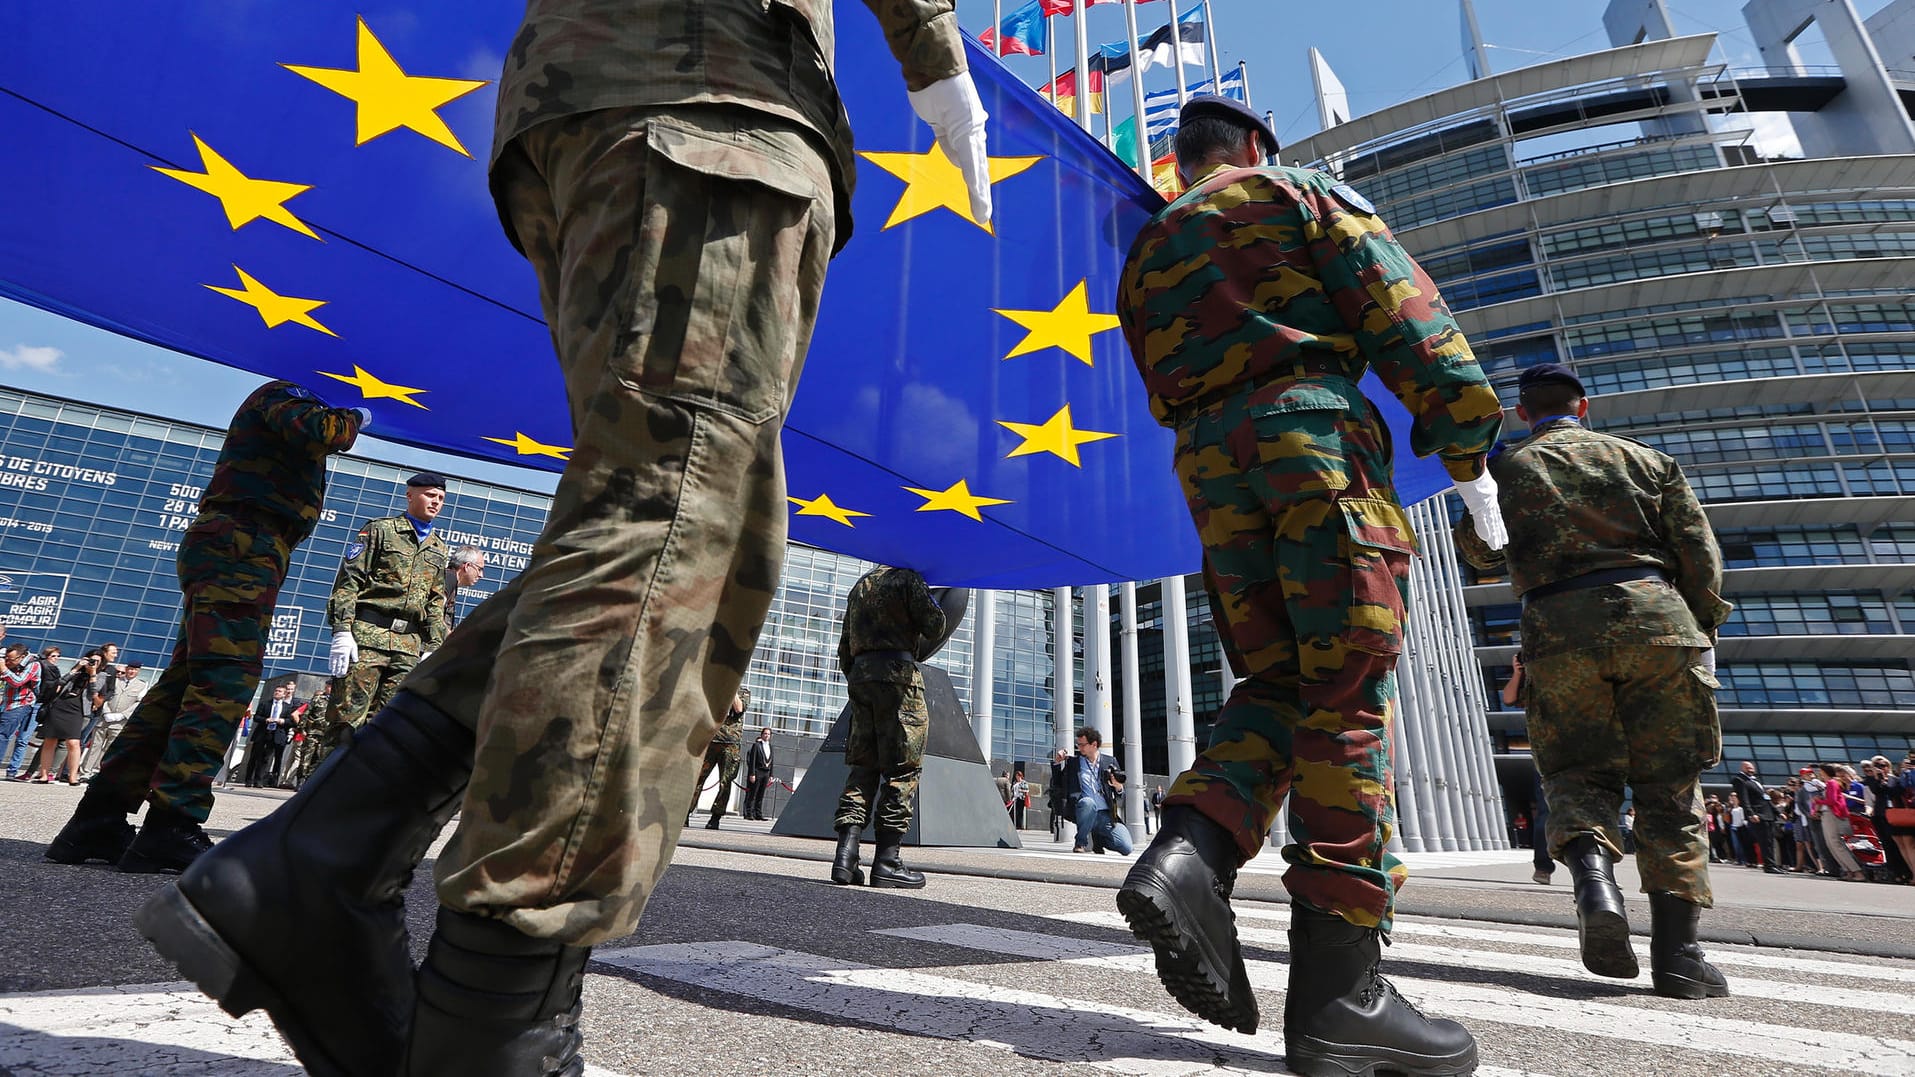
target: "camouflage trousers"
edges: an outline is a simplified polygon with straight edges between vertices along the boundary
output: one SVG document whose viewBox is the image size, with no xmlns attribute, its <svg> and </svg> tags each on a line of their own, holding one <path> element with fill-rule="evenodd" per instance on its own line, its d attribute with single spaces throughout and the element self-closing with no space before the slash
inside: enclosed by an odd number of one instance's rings
<svg viewBox="0 0 1915 1077">
<path fill-rule="evenodd" d="M 248 575 L 236 550 L 227 542 L 184 543 L 178 557 L 184 602 L 182 621 L 168 666 L 114 738 L 93 781 L 130 814 L 144 801 L 203 823 L 213 803 L 212 785 L 251 703 L 262 672 L 264 649 L 284 567 L 252 565 L 260 571 Z"/>
<path fill-rule="evenodd" d="M 575 443 L 526 570 L 469 614 L 405 686 L 476 730 L 476 761 L 456 832 L 436 864 L 440 902 L 453 909 L 498 917 L 531 936 L 589 945 L 630 933 L 674 850 L 701 759 L 744 676 L 781 573 L 789 513 L 778 437 L 811 335 L 835 232 L 831 179 L 822 153 L 797 125 L 740 108 L 688 106 L 666 110 L 610 109 L 545 122 L 507 146 L 492 178 L 496 195 L 533 267 L 567 391 Z"/>
<path fill-rule="evenodd" d="M 1227 660 L 1241 679 L 1223 706 L 1206 749 L 1168 791 L 1162 806 L 1190 805 L 1233 833 L 1244 861 L 1259 852 L 1287 795 L 1289 835 L 1284 883 L 1295 898 L 1363 926 L 1390 928 L 1395 894 L 1407 871 L 1386 849 L 1395 824 L 1392 710 L 1415 535 L 1390 486 L 1388 431 L 1351 383 L 1331 389 L 1300 382 L 1266 387 L 1201 414 L 1178 430 L 1175 465 L 1205 553 L 1205 583 Z"/>
<path fill-rule="evenodd" d="M 693 786 L 693 812 L 696 807 L 696 799 L 702 793 L 705 783 L 715 769 L 718 774 L 719 780 L 710 809 L 712 818 L 719 818 L 726 814 L 733 785 L 740 767 L 741 757 L 740 745 L 736 742 L 712 742 L 706 749 L 703 762 Z"/>
<path fill-rule="evenodd" d="M 849 684 L 851 716 L 844 758 L 850 769 L 835 815 L 834 826 L 864 829 L 869 819 L 875 822 L 875 831 L 902 835 L 909 829 L 920 776 L 929 718 L 922 682 L 903 684 L 886 681 L 866 681 Z"/>
<path fill-rule="evenodd" d="M 399 651 L 388 651 L 361 647 L 358 660 L 350 665 L 345 675 L 332 679 L 329 705 L 326 711 L 308 732 L 307 741 L 312 745 L 306 751 L 310 760 L 306 773 L 317 769 L 331 751 L 350 737 L 351 733 L 387 704 L 419 661 L 418 655 Z"/>
<path fill-rule="evenodd" d="M 1643 893 L 1666 891 L 1705 907 L 1713 905 L 1708 870 L 1708 844 L 1699 779 L 1702 771 L 1719 763 L 1722 749 L 1713 675 L 1696 663 L 1696 649 L 1660 646 L 1606 646 L 1546 655 L 1525 661 L 1528 733 L 1549 806 L 1547 838 L 1551 855 L 1560 861 L 1565 844 L 1579 835 L 1591 834 L 1618 859 L 1623 853 L 1619 827 L 1625 785 L 1633 792 L 1635 855 Z"/>
</svg>

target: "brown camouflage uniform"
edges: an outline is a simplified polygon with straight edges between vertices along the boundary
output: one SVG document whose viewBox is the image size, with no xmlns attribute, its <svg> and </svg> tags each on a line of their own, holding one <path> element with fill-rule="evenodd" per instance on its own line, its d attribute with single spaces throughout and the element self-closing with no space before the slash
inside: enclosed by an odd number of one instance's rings
<svg viewBox="0 0 1915 1077">
<path fill-rule="evenodd" d="M 1390 929 L 1394 896 L 1407 873 L 1386 848 L 1395 822 L 1391 710 L 1415 536 L 1392 487 L 1389 430 L 1356 384 L 1370 366 L 1413 415 L 1411 450 L 1439 456 L 1454 479 L 1475 479 L 1500 428 L 1501 408 L 1439 292 L 1359 194 L 1321 172 L 1279 167 L 1229 168 L 1219 165 L 1197 175 L 1191 190 L 1153 218 L 1131 245 L 1117 309 L 1156 417 L 1176 432 L 1175 466 L 1204 550 L 1205 581 L 1227 659 L 1241 680 L 1221 710 L 1207 748 L 1169 790 L 1162 806 L 1189 805 L 1233 833 L 1244 861 L 1259 852 L 1288 793 L 1290 835 L 1284 884 L 1297 899 L 1358 924 Z"/>
<path fill-rule="evenodd" d="M 1574 418 L 1541 423 L 1531 435 L 1491 461 L 1510 542 L 1500 552 L 1486 549 L 1466 512 L 1453 534 L 1463 558 L 1481 569 L 1506 563 L 1516 595 L 1605 570 L 1658 570 L 1665 578 L 1613 583 L 1552 593 L 1524 601 L 1521 625 L 1528 732 L 1549 807 L 1547 841 L 1557 860 L 1570 840 L 1591 833 L 1618 859 L 1623 853 L 1618 826 L 1625 784 L 1634 793 L 1636 858 L 1644 892 L 1668 891 L 1701 906 L 1712 904 L 1699 774 L 1721 760 L 1721 738 L 1715 700 L 1716 678 L 1696 660 L 1733 608 L 1721 598 L 1721 555 L 1708 522 L 1674 459 L 1641 443 L 1583 428 Z"/>
<path fill-rule="evenodd" d="M 846 763 L 850 766 L 833 825 L 861 830 L 874 815 L 876 831 L 902 835 L 909 829 L 929 722 L 923 682 L 916 658 L 922 642 L 942 639 L 947 618 L 920 574 L 910 569 L 880 567 L 862 577 L 848 594 L 838 650 L 839 666 L 847 681 L 851 716 L 846 746 Z"/>
<path fill-rule="evenodd" d="M 722 818 L 727 810 L 732 787 L 736 780 L 741 758 L 743 720 L 751 701 L 750 689 L 740 688 L 736 694 L 742 707 L 733 711 L 728 704 L 725 715 L 705 752 L 703 762 L 693 786 L 693 807 L 707 780 L 716 769 L 720 780 L 710 810 L 712 820 Z"/>
<path fill-rule="evenodd" d="M 407 685 L 477 731 L 476 763 L 456 834 L 437 862 L 440 901 L 457 910 L 497 915 L 528 935 L 587 945 L 630 933 L 673 852 L 702 754 L 745 672 L 781 572 L 788 512 L 778 437 L 812 329 L 829 257 L 850 233 L 851 141 L 830 71 L 833 43 L 830 0 L 533 0 L 501 75 L 491 183 L 508 234 L 533 265 L 568 395 L 576 443 L 528 568 L 468 615 Z M 913 89 L 965 71 L 962 43 L 950 0 L 869 0 Z"/>
<path fill-rule="evenodd" d="M 333 679 L 330 702 L 311 764 L 316 768 L 339 740 L 385 705 L 420 659 L 444 640 L 447 599 L 445 576 L 450 556 L 449 546 L 434 532 L 421 541 L 408 517 L 402 515 L 366 521 L 353 538 L 335 581 L 328 608 L 328 620 L 334 631 L 350 629 L 360 652 L 344 676 Z"/>
</svg>

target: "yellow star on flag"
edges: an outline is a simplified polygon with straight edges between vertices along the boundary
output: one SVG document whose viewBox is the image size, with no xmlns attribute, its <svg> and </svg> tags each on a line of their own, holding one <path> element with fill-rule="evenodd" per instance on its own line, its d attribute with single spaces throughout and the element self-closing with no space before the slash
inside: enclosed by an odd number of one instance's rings
<svg viewBox="0 0 1915 1077">
<path fill-rule="evenodd" d="M 280 65 L 356 103 L 357 146 L 404 126 L 465 156 L 471 156 L 435 110 L 487 84 L 486 81 L 407 75 L 360 17 L 357 21 L 357 69 L 335 69 L 288 64 Z"/>
<path fill-rule="evenodd" d="M 974 224 L 979 224 L 972 213 L 969 193 L 959 170 L 945 155 L 940 144 L 934 143 L 926 153 L 862 152 L 861 156 L 908 185 L 882 228 L 886 229 L 941 208 L 948 209 Z M 1040 156 L 988 157 L 990 183 L 994 184 L 1027 170 L 1044 158 Z M 989 226 L 979 225 L 989 232 L 994 231 Z"/>
<path fill-rule="evenodd" d="M 328 301 L 280 295 L 264 285 L 245 271 L 233 265 L 243 287 L 236 289 L 207 284 L 203 286 L 253 307 L 269 329 L 290 322 L 307 327 L 331 336 L 339 335 L 312 317 L 310 313 Z"/>
<path fill-rule="evenodd" d="M 427 406 L 413 399 L 413 395 L 427 391 L 423 389 L 407 387 L 385 382 L 355 364 L 351 376 L 341 375 L 325 371 L 317 371 L 325 376 L 358 388 L 364 400 L 393 399 L 427 411 Z"/>
<path fill-rule="evenodd" d="M 849 527 L 853 527 L 851 517 L 866 517 L 872 514 L 836 505 L 827 494 L 822 493 L 816 498 L 809 500 L 788 496 L 788 501 L 799 507 L 795 514 L 801 516 L 818 516 L 827 518 Z"/>
<path fill-rule="evenodd" d="M 1078 445 L 1116 437 L 1115 433 L 1080 430 L 1072 425 L 1070 405 L 1066 404 L 1043 424 L 1032 424 L 998 421 L 999 425 L 1024 439 L 1022 443 L 1008 454 L 1006 458 L 1048 452 L 1077 467 L 1081 467 Z"/>
<path fill-rule="evenodd" d="M 1120 319 L 1116 315 L 1089 312 L 1086 280 L 1081 280 L 1052 310 L 1018 310 L 994 308 L 994 312 L 1011 320 L 1027 330 L 1026 336 L 1003 358 L 1008 359 L 1054 347 L 1062 349 L 1085 364 L 1094 366 L 1091 349 L 1091 339 L 1095 334 L 1119 327 Z"/>
<path fill-rule="evenodd" d="M 526 435 L 522 432 L 515 431 L 515 436 L 511 439 L 484 437 L 483 440 L 511 448 L 520 456 L 546 456 L 563 461 L 568 460 L 569 447 L 544 444 Z"/>
<path fill-rule="evenodd" d="M 235 230 L 256 219 L 266 219 L 312 238 L 319 239 L 315 232 L 286 208 L 284 202 L 312 188 L 308 185 L 252 178 L 243 174 L 194 133 L 193 137 L 204 171 L 200 172 L 152 166 L 153 170 L 217 198 L 220 202 L 231 227 Z"/>
<path fill-rule="evenodd" d="M 981 522 L 983 518 L 977 510 L 982 507 L 1012 503 L 1008 500 L 974 495 L 969 491 L 967 480 L 961 479 L 947 489 L 940 491 L 908 487 L 904 489 L 925 499 L 925 503 L 914 510 L 920 512 L 943 510 L 954 511 Z"/>
</svg>

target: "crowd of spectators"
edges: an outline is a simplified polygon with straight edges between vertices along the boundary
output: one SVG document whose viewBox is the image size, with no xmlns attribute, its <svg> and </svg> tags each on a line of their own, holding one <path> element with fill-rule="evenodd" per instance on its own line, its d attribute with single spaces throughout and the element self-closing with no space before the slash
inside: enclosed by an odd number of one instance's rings
<svg viewBox="0 0 1915 1077">
<path fill-rule="evenodd" d="M 119 663 L 119 645 L 106 642 L 84 653 L 69 670 L 61 668 L 62 649 L 48 644 L 36 654 L 29 645 L 17 641 L 5 644 L 4 662 L 0 664 L 0 763 L 4 763 L 5 781 L 79 785 L 96 770 L 106 750 L 146 691 L 141 662 Z M 0 644 L 5 642 L 6 628 L 0 625 Z"/>
<path fill-rule="evenodd" d="M 1838 879 L 1915 885 L 1915 793 L 1915 750 L 1897 766 L 1881 754 L 1851 766 L 1835 762 L 1803 767 L 1782 786 L 1766 790 L 1753 780 L 1753 765 L 1745 765 L 1745 773 L 1726 799 L 1711 794 L 1704 805 L 1712 862 L 1786 873 L 1819 875 Z"/>
</svg>

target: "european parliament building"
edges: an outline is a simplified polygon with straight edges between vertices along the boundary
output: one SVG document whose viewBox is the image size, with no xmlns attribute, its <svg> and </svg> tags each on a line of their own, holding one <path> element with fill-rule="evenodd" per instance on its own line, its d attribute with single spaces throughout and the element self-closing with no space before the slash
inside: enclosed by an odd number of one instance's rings
<svg viewBox="0 0 1915 1077">
<path fill-rule="evenodd" d="M 1663 0 L 1613 0 L 1604 17 L 1613 49 L 1493 74 L 1466 3 L 1464 27 L 1473 80 L 1354 119 L 1338 114 L 1335 75 L 1322 80 L 1327 130 L 1282 151 L 1285 161 L 1331 169 L 1365 194 L 1442 288 L 1509 409 L 1518 373 L 1534 363 L 1566 362 L 1590 388 L 1593 426 L 1651 444 L 1677 458 L 1705 506 L 1726 555 L 1725 595 L 1737 606 L 1718 646 L 1726 767 L 1751 759 L 1770 785 L 1812 762 L 1903 754 L 1915 730 L 1915 197 L 1915 0 L 1897 0 L 1864 20 L 1849 0 L 1754 0 L 1742 9 L 1767 67 L 1745 72 L 1716 60 L 1716 35 L 1677 36 Z M 1500 575 L 1476 574 L 1464 589 L 1478 672 L 1492 701 L 1521 645 L 1518 607 Z M 1510 800 L 1529 800 L 1524 715 L 1493 702 L 1487 718 Z M 1774 156 L 1756 141 L 1750 117 L 1785 114 L 1802 146 L 1801 156 Z M 1813 30 L 1834 64 L 1805 67 L 1794 44 Z M 1520 437 L 1523 424 L 1507 410 L 1507 432 Z M 1704 778 L 1726 786 L 1726 769 Z"/>
<path fill-rule="evenodd" d="M 96 644 L 119 642 L 123 661 L 142 661 L 149 679 L 169 660 L 181 609 L 174 555 L 217 458 L 225 431 L 12 390 L 0 390 L 0 611 L 11 643 L 57 644 L 69 659 Z M 844 595 L 870 564 L 794 544 L 747 682 L 755 700 L 753 721 L 799 736 L 822 738 L 846 702 L 835 658 Z M 276 612 L 265 673 L 324 675 L 330 637 L 325 608 L 347 544 L 361 521 L 404 510 L 404 478 L 414 470 L 346 454 L 331 458 L 326 505 L 315 533 L 297 550 Z M 1044 759 L 1052 742 L 1050 592 L 1004 592 L 996 601 L 995 755 L 1001 759 Z M 477 545 L 488 553 L 488 571 L 479 584 L 460 593 L 466 611 L 524 568 L 551 501 L 545 494 L 452 477 L 436 531 L 452 546 Z M 933 661 L 949 671 L 967 705 L 972 697 L 972 625 L 968 621 Z"/>
</svg>

